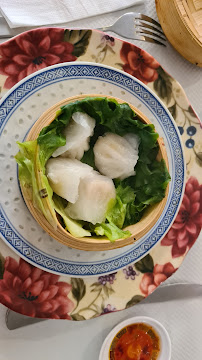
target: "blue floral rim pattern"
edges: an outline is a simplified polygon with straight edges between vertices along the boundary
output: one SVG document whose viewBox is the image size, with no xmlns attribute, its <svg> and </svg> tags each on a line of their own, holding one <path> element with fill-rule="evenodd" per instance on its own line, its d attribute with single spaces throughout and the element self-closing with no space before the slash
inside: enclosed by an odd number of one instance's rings
<svg viewBox="0 0 202 360">
<path fill-rule="evenodd" d="M 174 173 L 172 192 L 163 214 L 155 229 L 149 233 L 147 238 L 143 241 L 137 242 L 133 248 L 126 253 L 122 254 L 115 258 L 104 262 L 98 262 L 94 264 L 81 264 L 66 262 L 63 260 L 54 258 L 41 252 L 24 239 L 20 237 L 14 227 L 9 222 L 2 208 L 0 211 L 0 231 L 5 241 L 27 260 L 49 271 L 72 276 L 86 276 L 99 275 L 116 271 L 121 268 L 136 261 L 145 255 L 167 232 L 172 224 L 180 204 L 184 187 L 185 179 L 185 170 L 183 150 L 178 132 L 168 112 L 165 107 L 152 92 L 152 91 L 139 81 L 131 76 L 107 66 L 87 64 L 68 63 L 66 64 L 61 64 L 47 68 L 36 73 L 23 80 L 7 93 L 0 106 L 0 133 L 7 122 L 15 107 L 26 97 L 44 86 L 70 78 L 80 78 L 101 79 L 120 86 L 134 94 L 143 101 L 150 110 L 157 115 L 171 144 L 173 150 L 171 159 L 175 169 Z"/>
</svg>

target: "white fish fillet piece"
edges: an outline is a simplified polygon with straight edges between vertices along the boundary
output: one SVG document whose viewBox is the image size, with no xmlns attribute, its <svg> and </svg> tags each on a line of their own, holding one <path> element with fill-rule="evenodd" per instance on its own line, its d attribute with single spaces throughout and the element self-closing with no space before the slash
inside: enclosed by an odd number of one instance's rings
<svg viewBox="0 0 202 360">
<path fill-rule="evenodd" d="M 73 204 L 69 203 L 64 211 L 73 219 L 87 221 L 93 224 L 105 222 L 105 216 L 108 206 L 110 200 L 115 199 L 116 195 L 115 187 L 113 181 L 105 176 L 100 175 L 98 172 L 94 171 L 91 174 L 81 179 L 79 187 L 79 195 L 77 201 Z"/>
<path fill-rule="evenodd" d="M 112 179 L 117 178 L 124 179 L 135 174 L 134 168 L 137 162 L 138 158 L 138 146 L 134 147 L 135 138 L 130 138 L 130 143 L 127 139 L 116 134 L 112 133 L 107 133 L 103 136 L 99 137 L 94 146 L 95 164 L 100 173 Z"/>
<path fill-rule="evenodd" d="M 78 198 L 80 180 L 84 177 L 88 175 L 93 172 L 93 168 L 88 165 L 81 162 L 75 159 L 70 159 L 58 157 L 59 158 L 53 158 L 49 159 L 46 165 L 46 174 L 52 188 L 55 193 L 68 201 L 72 203 L 76 202 Z"/>
<path fill-rule="evenodd" d="M 63 134 L 66 138 L 66 144 L 63 146 L 56 149 L 52 155 L 54 157 L 60 156 L 74 158 L 80 160 L 83 156 L 85 150 L 86 152 L 89 148 L 89 144 L 90 138 L 93 134 L 95 125 L 95 119 L 94 119 L 85 113 L 78 112 L 73 113 L 71 121 L 65 129 Z"/>
<path fill-rule="evenodd" d="M 125 138 L 133 148 L 134 150 L 138 151 L 139 146 L 140 142 L 140 139 L 138 135 L 131 133 L 128 133 L 122 137 Z"/>
</svg>

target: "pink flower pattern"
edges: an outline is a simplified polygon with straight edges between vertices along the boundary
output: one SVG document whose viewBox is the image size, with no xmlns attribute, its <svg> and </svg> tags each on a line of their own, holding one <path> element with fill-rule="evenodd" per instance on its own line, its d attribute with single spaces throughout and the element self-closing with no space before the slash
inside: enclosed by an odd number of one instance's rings
<svg viewBox="0 0 202 360">
<path fill-rule="evenodd" d="M 120 57 L 123 62 L 124 62 L 123 69 L 126 72 L 132 75 L 146 84 L 154 81 L 158 78 L 158 74 L 156 70 L 160 65 L 152 56 L 145 51 L 129 43 L 124 42 L 121 49 L 120 53 Z"/>
<path fill-rule="evenodd" d="M 60 276 L 48 273 L 25 262 L 24 260 L 20 259 L 19 263 L 11 257 L 7 257 L 5 261 L 5 266 L 3 278 L 0 282 L 0 302 L 12 310 L 25 315 L 33 317 L 59 319 L 71 319 L 69 313 L 73 310 L 74 306 L 73 302 L 67 297 L 72 287 L 68 283 L 59 281 L 59 277 Z"/>
<path fill-rule="evenodd" d="M 64 29 L 50 28 L 44 28 L 29 31 L 0 46 L 0 53 L 1 57 L 0 62 L 0 73 L 7 76 L 4 87 L 9 89 L 26 76 L 36 71 L 55 64 L 76 60 L 76 56 L 72 54 L 74 47 L 71 43 L 63 41 L 64 35 Z"/>
<path fill-rule="evenodd" d="M 140 287 L 141 292 L 146 296 L 147 296 L 153 292 L 159 285 L 173 274 L 177 269 L 175 269 L 173 265 L 169 262 L 167 264 L 161 265 L 157 264 L 155 265 L 152 273 L 150 272 L 144 274 L 141 280 Z"/>
<path fill-rule="evenodd" d="M 189 179 L 187 183 L 186 182 L 185 192 L 180 210 L 171 228 L 161 242 L 161 246 L 172 246 L 172 258 L 178 257 L 184 255 L 187 250 L 194 244 L 199 234 L 202 227 L 202 187 L 196 178 L 192 176 Z"/>
</svg>

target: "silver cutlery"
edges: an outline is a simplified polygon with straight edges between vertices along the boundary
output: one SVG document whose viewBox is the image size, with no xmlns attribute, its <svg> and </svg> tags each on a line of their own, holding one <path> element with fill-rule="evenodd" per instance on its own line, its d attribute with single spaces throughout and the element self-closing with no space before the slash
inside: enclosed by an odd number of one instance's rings
<svg viewBox="0 0 202 360">
<path fill-rule="evenodd" d="M 131 12 L 125 14 L 121 16 L 116 20 L 114 24 L 100 28 L 97 28 L 97 30 L 106 31 L 111 31 L 125 38 L 149 42 L 161 45 L 166 46 L 166 38 L 162 30 L 160 25 L 157 21 L 146 15 L 139 13 Z M 0 34 L 0 39 L 11 38 L 29 29 L 25 28 L 9 29 L 7 24 L 5 23 L 5 19 L 1 17 L 0 20 L 0 25 L 3 30 Z"/>
<path fill-rule="evenodd" d="M 104 31 L 111 31 L 125 38 L 137 40 L 150 42 L 165 46 L 167 45 L 165 44 L 166 38 L 160 24 L 155 20 L 150 17 L 140 13 L 131 12 L 125 14 L 121 16 L 116 20 L 114 24 L 98 29 Z"/>
</svg>

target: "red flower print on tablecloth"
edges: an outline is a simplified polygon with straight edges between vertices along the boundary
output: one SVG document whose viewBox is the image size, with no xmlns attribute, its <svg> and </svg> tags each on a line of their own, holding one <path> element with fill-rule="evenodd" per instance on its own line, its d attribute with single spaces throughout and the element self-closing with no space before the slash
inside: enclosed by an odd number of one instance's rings
<svg viewBox="0 0 202 360">
<path fill-rule="evenodd" d="M 153 269 L 153 272 L 148 272 L 144 274 L 141 280 L 140 287 L 141 292 L 146 296 L 147 296 L 153 292 L 157 287 L 174 273 L 177 269 L 175 269 L 173 265 L 169 262 L 163 265 L 156 264 Z"/>
<path fill-rule="evenodd" d="M 19 263 L 11 257 L 6 257 L 3 278 L 0 282 L 0 302 L 12 310 L 25 315 L 33 317 L 59 319 L 71 319 L 69 313 L 73 310 L 74 306 L 73 302 L 67 296 L 71 289 L 71 285 L 65 282 L 58 281 L 60 276 L 51 274 L 37 268 L 20 259 Z"/>
<path fill-rule="evenodd" d="M 171 228 L 161 242 L 161 245 L 166 246 L 172 246 L 172 257 L 178 257 L 185 254 L 186 250 L 191 248 L 198 236 L 202 227 L 202 186 L 195 177 L 190 177 L 186 184 L 184 197 L 181 205 L 180 210 Z"/>
<path fill-rule="evenodd" d="M 124 71 L 132 75 L 146 84 L 149 82 L 153 82 L 154 81 L 158 78 L 158 74 L 156 70 L 160 65 L 152 56 L 143 50 L 139 48 L 134 45 L 127 43 L 124 42 L 121 49 L 120 54 L 121 59 L 124 63 L 123 68 Z"/>
<path fill-rule="evenodd" d="M 12 40 L 1 45 L 0 50 L 1 59 L 0 60 L 0 74 L 8 76 L 4 85 L 5 88 L 10 88 L 25 77 L 30 74 L 38 70 L 46 67 L 52 65 L 65 62 L 74 61 L 76 60 L 76 56 L 72 55 L 74 47 L 71 43 L 63 41 L 64 39 L 64 29 L 51 29 L 45 28 L 43 29 L 39 29 L 27 32 L 22 35 L 17 37 Z"/>
</svg>

